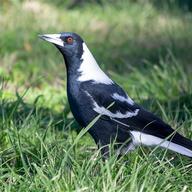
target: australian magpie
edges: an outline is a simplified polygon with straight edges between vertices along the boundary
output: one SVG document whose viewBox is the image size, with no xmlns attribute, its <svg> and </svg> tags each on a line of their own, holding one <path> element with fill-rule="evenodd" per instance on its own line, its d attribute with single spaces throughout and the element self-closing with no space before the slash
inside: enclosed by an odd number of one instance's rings
<svg viewBox="0 0 192 192">
<path fill-rule="evenodd" d="M 64 32 L 57 34 L 49 34 L 39 35 L 42 39 L 52 43 L 57 47 L 63 56 L 66 65 L 67 73 L 67 91 L 68 99 L 72 113 L 77 121 L 82 127 L 86 127 L 96 116 L 101 115 L 99 119 L 89 130 L 89 132 L 94 139 L 97 145 L 101 148 L 101 152 L 105 158 L 109 156 L 109 144 L 113 142 L 117 143 L 115 149 L 119 155 L 124 154 L 135 149 L 135 147 L 140 145 L 151 146 L 158 146 L 172 150 L 186 156 L 192 157 L 192 142 L 178 133 L 154 114 L 146 110 L 133 101 L 119 85 L 112 80 L 101 70 L 92 54 L 83 40 L 79 35 L 71 32 Z"/>
</svg>

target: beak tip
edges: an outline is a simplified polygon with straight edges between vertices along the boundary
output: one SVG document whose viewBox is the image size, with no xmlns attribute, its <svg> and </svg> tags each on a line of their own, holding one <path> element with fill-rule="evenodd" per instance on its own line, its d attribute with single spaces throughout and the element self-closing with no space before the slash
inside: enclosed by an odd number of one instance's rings
<svg viewBox="0 0 192 192">
<path fill-rule="evenodd" d="M 64 43 L 63 42 L 60 38 L 61 35 L 59 34 L 40 34 L 37 36 L 41 39 L 51 43 L 59 46 L 64 47 Z"/>
<path fill-rule="evenodd" d="M 38 37 L 41 39 L 43 39 L 44 35 L 39 34 Z"/>
</svg>

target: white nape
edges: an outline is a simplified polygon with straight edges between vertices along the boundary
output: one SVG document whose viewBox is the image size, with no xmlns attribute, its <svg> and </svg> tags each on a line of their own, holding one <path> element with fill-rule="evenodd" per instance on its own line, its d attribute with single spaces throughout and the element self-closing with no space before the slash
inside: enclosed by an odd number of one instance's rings
<svg viewBox="0 0 192 192">
<path fill-rule="evenodd" d="M 95 59 L 92 54 L 84 42 L 83 45 L 83 53 L 81 58 L 82 60 L 82 62 L 79 69 L 77 70 L 81 73 L 79 79 L 78 77 L 78 81 L 87 81 L 91 80 L 95 82 L 93 83 L 113 84 L 113 82 L 101 69 L 98 65 Z"/>
<path fill-rule="evenodd" d="M 127 111 L 126 113 L 122 113 L 119 111 L 118 111 L 115 113 L 113 113 L 104 107 L 100 107 L 88 92 L 86 90 L 86 94 L 90 97 L 92 101 L 94 106 L 93 110 L 99 114 L 109 116 L 111 118 L 129 118 L 137 115 L 139 111 L 139 109 L 137 109 L 133 112 Z"/>
<path fill-rule="evenodd" d="M 192 151 L 180 145 L 174 143 L 165 139 L 158 138 L 158 137 L 143 133 L 142 133 L 138 131 L 130 131 L 134 145 L 139 145 L 154 146 L 158 146 L 169 149 L 170 150 L 174 151 L 187 156 L 192 157 Z"/>
<path fill-rule="evenodd" d="M 64 47 L 64 42 L 60 39 L 61 35 L 62 34 L 43 34 L 42 37 L 43 39 L 54 44 L 58 45 L 62 47 Z"/>
<path fill-rule="evenodd" d="M 134 105 L 134 101 L 127 95 L 127 97 L 122 96 L 116 93 L 115 92 L 112 96 L 113 98 L 122 102 L 126 102 L 131 105 Z"/>
</svg>

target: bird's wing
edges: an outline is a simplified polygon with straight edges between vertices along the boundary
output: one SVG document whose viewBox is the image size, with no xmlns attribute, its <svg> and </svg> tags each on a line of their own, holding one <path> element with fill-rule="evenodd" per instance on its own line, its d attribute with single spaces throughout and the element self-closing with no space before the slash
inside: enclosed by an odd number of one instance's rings
<svg viewBox="0 0 192 192">
<path fill-rule="evenodd" d="M 155 115 L 147 111 L 131 100 L 121 88 L 117 86 L 101 85 L 96 85 L 91 88 L 86 86 L 86 94 L 91 98 L 93 110 L 98 113 L 104 115 L 108 121 L 115 121 L 118 125 L 119 128 L 127 129 L 132 136 L 134 143 L 139 144 L 139 143 L 150 146 L 154 145 L 158 145 L 191 157 L 192 155 L 192 142 L 178 133 L 167 124 L 165 123 L 159 118 Z"/>
<path fill-rule="evenodd" d="M 122 125 L 121 127 L 128 130 L 132 131 L 136 131 L 148 134 L 164 139 L 169 139 L 173 134 L 175 139 L 176 137 L 180 138 L 170 126 L 162 121 L 162 120 L 152 113 L 147 111 L 134 102 L 123 90 L 123 89 L 116 84 L 114 85 L 106 85 L 98 84 L 91 87 L 86 85 L 86 92 L 88 96 L 92 99 L 92 106 L 94 111 L 105 116 L 107 120 L 113 120 Z"/>
<path fill-rule="evenodd" d="M 136 104 L 134 102 L 123 90 L 123 89 L 116 84 L 109 85 L 99 84 L 93 84 L 87 83 L 82 86 L 84 91 L 89 97 L 92 101 L 92 106 L 94 111 L 100 114 L 108 116 L 112 118 L 123 119 L 129 118 L 137 115 L 139 111 L 140 107 Z"/>
</svg>

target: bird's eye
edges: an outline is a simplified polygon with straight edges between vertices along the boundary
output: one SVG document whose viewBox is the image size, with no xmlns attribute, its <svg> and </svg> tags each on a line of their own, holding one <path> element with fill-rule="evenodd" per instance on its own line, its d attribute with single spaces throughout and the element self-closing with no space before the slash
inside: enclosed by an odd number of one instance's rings
<svg viewBox="0 0 192 192">
<path fill-rule="evenodd" d="M 73 42 L 73 38 L 72 37 L 68 37 L 66 40 L 66 41 L 68 44 L 72 44 Z"/>
</svg>

